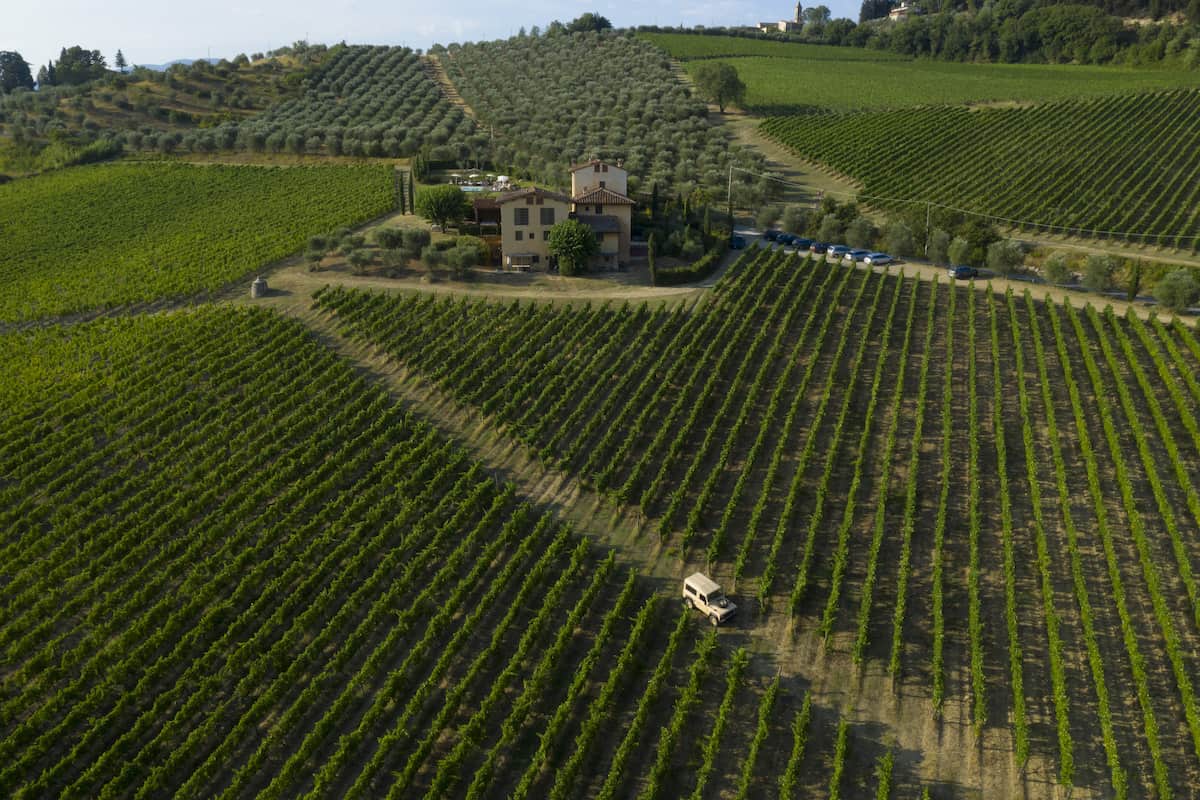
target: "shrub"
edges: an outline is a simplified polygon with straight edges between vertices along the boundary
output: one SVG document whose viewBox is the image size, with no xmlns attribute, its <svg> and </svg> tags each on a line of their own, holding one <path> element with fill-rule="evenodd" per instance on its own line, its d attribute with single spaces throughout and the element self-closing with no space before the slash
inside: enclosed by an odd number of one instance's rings
<svg viewBox="0 0 1200 800">
<path fill-rule="evenodd" d="M 914 238 L 912 229 L 905 222 L 898 220 L 893 220 L 886 225 L 883 232 L 883 248 L 891 254 L 901 256 L 912 256 L 915 252 Z"/>
<path fill-rule="evenodd" d="M 654 281 L 656 286 L 671 286 L 699 281 L 711 275 L 719 266 L 728 244 L 726 240 L 721 240 L 702 257 L 691 265 L 669 269 L 657 268 L 654 273 Z"/>
<path fill-rule="evenodd" d="M 818 232 L 818 238 L 827 242 L 836 242 L 842 238 L 843 230 L 842 224 L 836 216 L 831 214 L 826 214 L 822 220 Z"/>
<path fill-rule="evenodd" d="M 1072 282 L 1073 274 L 1067 254 L 1063 252 L 1054 252 L 1045 262 L 1042 269 L 1044 277 L 1052 283 L 1061 284 Z"/>
<path fill-rule="evenodd" d="M 1109 255 L 1091 255 L 1086 259 L 1083 278 L 1083 284 L 1092 291 L 1105 291 L 1111 289 L 1113 284 L 1113 278 L 1116 268 L 1114 261 Z"/>
<path fill-rule="evenodd" d="M 430 244 L 421 250 L 420 256 L 420 260 L 427 266 L 432 269 L 444 265 L 446 261 L 446 256 L 442 250 Z"/>
<path fill-rule="evenodd" d="M 949 244 L 947 251 L 947 256 L 950 262 L 954 264 L 966 264 L 971 263 L 971 254 L 972 248 L 970 242 L 965 238 L 960 236 L 953 239 Z"/>
<path fill-rule="evenodd" d="M 847 245 L 856 248 L 870 248 L 875 238 L 876 232 L 874 224 L 867 218 L 863 216 L 857 216 L 846 226 L 845 237 Z"/>
<path fill-rule="evenodd" d="M 1162 305 L 1176 312 L 1181 312 L 1191 307 L 1200 297 L 1200 283 L 1196 279 L 1191 270 L 1185 268 L 1181 268 L 1173 271 L 1164 276 L 1154 288 L 1154 296 Z"/>
<path fill-rule="evenodd" d="M 809 210 L 801 206 L 793 205 L 788 205 L 783 213 L 782 222 L 782 227 L 785 231 L 795 234 L 805 232 L 810 222 L 810 214 Z"/>
<path fill-rule="evenodd" d="M 781 217 L 783 210 L 780 206 L 771 204 L 763 206 L 758 212 L 755 219 L 757 228 L 766 229 L 772 227 Z"/>
<path fill-rule="evenodd" d="M 949 233 L 942 229 L 934 229 L 930 235 L 928 249 L 928 257 L 931 262 L 938 265 L 947 265 L 950 261 L 950 250 L 951 238 Z"/>
<path fill-rule="evenodd" d="M 402 246 L 405 232 L 397 228 L 377 228 L 372 235 L 373 240 L 380 248 L 387 249 L 395 249 Z"/>
<path fill-rule="evenodd" d="M 403 231 L 402 243 L 402 249 L 405 255 L 410 258 L 420 258 L 422 251 L 431 243 L 431 235 L 428 230 L 420 229 L 415 230 L 407 230 Z"/>
<path fill-rule="evenodd" d="M 1002 275 L 1008 275 L 1020 268 L 1024 262 L 1024 252 L 1020 244 L 1012 240 L 1002 240 L 989 244 L 987 250 L 987 264 L 988 268 Z"/>
</svg>

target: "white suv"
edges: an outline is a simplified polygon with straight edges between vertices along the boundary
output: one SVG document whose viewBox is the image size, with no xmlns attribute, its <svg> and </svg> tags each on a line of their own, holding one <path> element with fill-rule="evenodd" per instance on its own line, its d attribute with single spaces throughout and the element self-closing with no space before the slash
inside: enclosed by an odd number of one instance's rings
<svg viewBox="0 0 1200 800">
<path fill-rule="evenodd" d="M 702 573 L 695 573 L 683 580 L 683 603 L 690 608 L 696 608 L 708 616 L 709 621 L 715 626 L 728 620 L 736 612 L 737 606 L 726 598 L 720 586 Z"/>
</svg>

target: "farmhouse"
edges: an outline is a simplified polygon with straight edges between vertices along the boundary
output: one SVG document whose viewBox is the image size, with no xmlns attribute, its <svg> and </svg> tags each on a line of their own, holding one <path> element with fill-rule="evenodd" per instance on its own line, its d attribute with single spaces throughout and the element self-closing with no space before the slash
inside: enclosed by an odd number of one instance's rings
<svg viewBox="0 0 1200 800">
<path fill-rule="evenodd" d="M 529 187 L 506 193 L 495 199 L 500 211 L 502 261 L 505 268 L 526 271 L 532 268 L 545 268 L 552 264 L 548 244 L 549 230 L 556 224 L 568 218 L 571 210 L 571 197 L 535 187 Z"/>
<path fill-rule="evenodd" d="M 629 263 L 633 200 L 627 196 L 628 174 L 619 163 L 611 165 L 595 158 L 587 162 L 570 166 L 572 210 L 577 218 L 595 231 L 600 243 L 600 253 L 597 260 L 606 268 L 613 269 Z"/>
<path fill-rule="evenodd" d="M 890 20 L 895 21 L 900 21 L 906 19 L 911 15 L 917 15 L 921 14 L 921 9 L 907 2 L 901 2 L 900 5 L 890 10 L 888 15 Z"/>
</svg>

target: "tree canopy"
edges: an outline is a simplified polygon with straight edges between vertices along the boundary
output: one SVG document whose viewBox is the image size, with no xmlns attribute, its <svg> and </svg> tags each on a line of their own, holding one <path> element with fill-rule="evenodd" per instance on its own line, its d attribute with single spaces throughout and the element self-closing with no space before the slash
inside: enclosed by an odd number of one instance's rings
<svg viewBox="0 0 1200 800">
<path fill-rule="evenodd" d="M 99 50 L 87 50 L 77 45 L 61 49 L 59 60 L 48 65 L 47 73 L 51 85 L 78 85 L 104 76 L 107 68 L 106 60 Z"/>
<path fill-rule="evenodd" d="M 1191 271 L 1185 268 L 1181 268 L 1168 273 L 1162 278 L 1154 289 L 1154 296 L 1161 304 L 1174 311 L 1178 312 L 1188 309 L 1200 296 L 1200 285 Z"/>
<path fill-rule="evenodd" d="M 468 205 L 466 196 L 459 187 L 449 184 L 443 184 L 423 189 L 417 193 L 415 200 L 415 208 L 418 214 L 444 230 L 447 224 L 462 219 L 467 212 Z"/>
<path fill-rule="evenodd" d="M 611 22 L 603 16 L 594 12 L 586 12 L 565 26 L 568 32 L 579 32 L 594 31 L 598 32 L 603 30 L 612 28 Z"/>
<path fill-rule="evenodd" d="M 19 53 L 14 51 L 0 51 L 0 91 L 9 92 L 17 88 L 32 89 L 34 84 L 29 65 Z"/>
<path fill-rule="evenodd" d="M 589 258 L 599 251 L 599 244 L 593 231 L 587 225 L 574 219 L 569 219 L 556 224 L 550 229 L 548 237 L 548 250 L 559 259 L 561 275 L 574 275 L 584 271 Z"/>
<path fill-rule="evenodd" d="M 701 96 L 705 99 L 718 105 L 723 114 L 727 105 L 744 102 L 746 87 L 738 75 L 736 68 L 726 62 L 718 61 L 706 61 L 697 65 L 691 74 Z"/>
</svg>

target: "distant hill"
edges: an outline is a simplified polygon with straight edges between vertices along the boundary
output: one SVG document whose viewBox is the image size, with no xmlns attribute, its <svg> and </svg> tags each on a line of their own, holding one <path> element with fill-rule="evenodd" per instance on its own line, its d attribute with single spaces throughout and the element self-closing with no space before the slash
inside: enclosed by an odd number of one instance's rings
<svg viewBox="0 0 1200 800">
<path fill-rule="evenodd" d="M 161 64 L 140 64 L 136 65 L 150 70 L 162 72 L 175 65 L 179 65 L 190 66 L 198 61 L 206 61 L 211 64 L 215 65 L 220 62 L 221 58 L 208 58 L 204 59 L 177 59 Z"/>
</svg>

